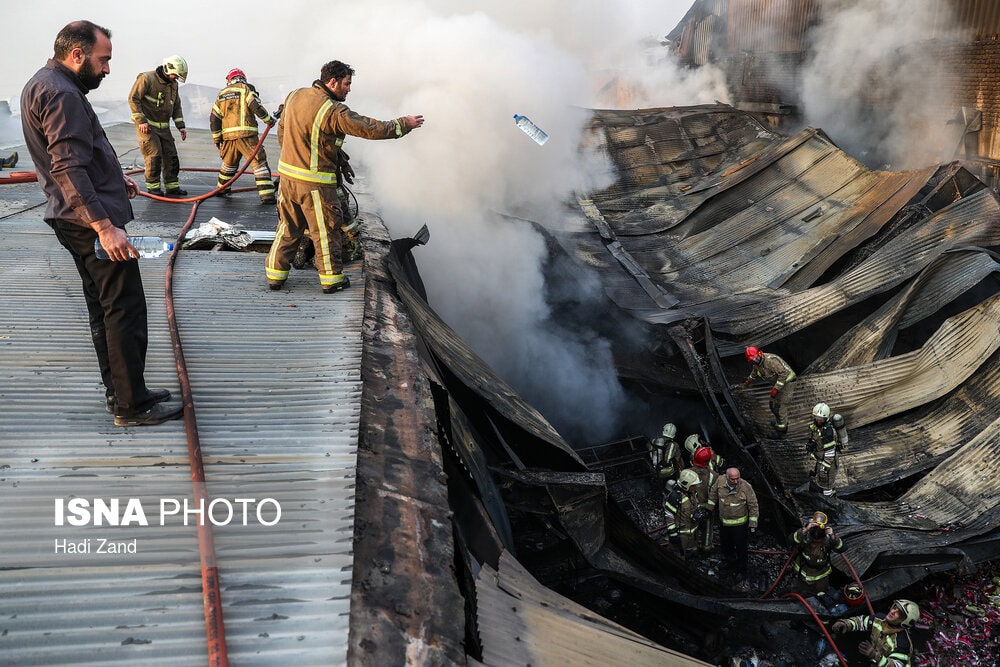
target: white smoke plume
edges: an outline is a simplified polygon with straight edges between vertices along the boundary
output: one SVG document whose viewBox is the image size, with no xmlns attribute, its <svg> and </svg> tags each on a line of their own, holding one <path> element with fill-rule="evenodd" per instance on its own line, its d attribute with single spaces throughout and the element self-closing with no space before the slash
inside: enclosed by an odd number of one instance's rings
<svg viewBox="0 0 1000 667">
<path fill-rule="evenodd" d="M 47 0 L 5 7 L 5 24 L 18 26 L 18 60 L 0 74 L 0 99 L 17 97 L 20 87 L 51 54 L 52 38 L 68 21 L 86 17 L 114 31 L 112 74 L 91 97 L 123 100 L 137 73 L 154 68 L 166 55 L 181 53 L 191 66 L 187 83 L 218 88 L 230 67 L 242 67 L 271 106 L 293 88 L 310 85 L 324 62 L 338 58 L 357 69 L 348 105 L 359 113 L 381 119 L 422 113 L 427 124 L 399 141 L 373 142 L 349 138 L 344 146 L 378 202 L 393 238 L 413 234 L 426 222 L 431 232 L 430 244 L 415 251 L 433 308 L 487 361 L 569 439 L 579 442 L 599 442 L 621 431 L 625 396 L 615 377 L 609 343 L 588 330 L 569 330 L 553 321 L 542 272 L 549 260 L 543 237 L 529 223 L 512 219 L 511 214 L 541 225 L 559 227 L 574 190 L 599 187 L 611 170 L 600 155 L 579 155 L 579 144 L 589 108 L 686 105 L 725 98 L 724 87 L 703 73 L 689 79 L 666 59 L 666 50 L 659 42 L 685 14 L 690 2 L 563 0 L 541 3 L 524 0 L 471 3 L 448 0 L 360 2 L 287 0 L 249 18 L 227 6 L 180 1 L 151 17 L 146 6 L 96 0 L 83 7 Z M 540 147 L 517 129 L 511 116 L 524 113 L 551 135 L 548 143 Z M 601 302 L 597 282 L 580 267 L 581 301 Z"/>
<path fill-rule="evenodd" d="M 948 123 L 959 111 L 948 95 L 948 80 L 954 78 L 947 65 L 927 42 L 932 37 L 942 44 L 959 37 L 951 26 L 950 4 L 931 0 L 845 0 L 823 4 L 823 22 L 811 32 L 811 52 L 803 73 L 804 112 L 809 124 L 824 129 L 838 145 L 870 166 L 909 169 L 952 159 L 956 144 L 956 127 Z"/>
</svg>

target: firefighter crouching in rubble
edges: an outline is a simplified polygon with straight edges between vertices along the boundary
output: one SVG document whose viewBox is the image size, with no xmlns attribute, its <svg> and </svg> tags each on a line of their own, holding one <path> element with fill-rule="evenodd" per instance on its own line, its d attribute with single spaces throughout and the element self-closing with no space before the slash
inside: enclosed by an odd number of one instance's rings
<svg viewBox="0 0 1000 667">
<path fill-rule="evenodd" d="M 841 552 L 845 549 L 842 539 L 835 535 L 832 527 L 828 525 L 828 518 L 825 513 L 817 511 L 813 515 L 807 525 L 794 532 L 791 539 L 796 549 L 796 557 L 792 565 L 798 575 L 792 586 L 793 592 L 805 595 L 823 595 L 827 592 L 832 568 L 830 560 L 832 552 Z"/>
<path fill-rule="evenodd" d="M 684 467 L 679 445 L 675 439 L 677 431 L 676 426 L 670 422 L 663 426 L 661 435 L 651 442 L 650 449 L 650 456 L 652 467 L 656 471 L 657 479 L 662 483 L 669 479 L 674 479 Z"/>
<path fill-rule="evenodd" d="M 839 454 L 848 444 L 849 439 L 844 418 L 838 414 L 831 415 L 831 408 L 825 403 L 818 403 L 812 410 L 813 422 L 810 426 L 810 435 L 806 447 L 808 453 L 815 461 L 814 469 L 810 475 L 825 496 L 833 496 L 836 491 L 836 480 L 839 469 Z"/>
<path fill-rule="evenodd" d="M 752 365 L 752 371 L 744 383 L 748 388 L 754 379 L 762 379 L 769 382 L 773 380 L 774 384 L 770 392 L 769 408 L 774 416 L 773 426 L 778 432 L 783 433 L 787 432 L 788 424 L 784 408 L 791 399 L 796 375 L 790 366 L 778 355 L 764 352 L 756 347 L 750 346 L 745 349 L 745 357 Z"/>
<path fill-rule="evenodd" d="M 693 471 L 700 481 L 697 492 L 697 509 L 705 510 L 704 519 L 700 521 L 696 533 L 698 551 L 704 554 L 710 554 L 714 549 L 713 539 L 714 535 L 714 527 L 711 518 L 711 508 L 709 504 L 709 495 L 712 488 L 719 476 L 711 467 L 711 463 L 715 455 L 710 447 L 703 446 L 696 449 L 692 459 L 693 466 L 686 470 Z"/>
<path fill-rule="evenodd" d="M 909 667 L 911 663 L 912 642 L 908 630 L 920 616 L 919 605 L 909 600 L 899 599 L 894 601 L 889 611 L 883 619 L 866 615 L 836 621 L 831 628 L 834 633 L 841 634 L 849 632 L 870 632 L 869 638 L 859 643 L 858 650 L 873 665 L 879 667 Z"/>
<path fill-rule="evenodd" d="M 697 494 L 699 488 L 702 484 L 697 474 L 693 470 L 687 469 L 680 472 L 676 485 L 670 485 L 670 490 L 664 503 L 664 509 L 673 516 L 668 527 L 669 541 L 680 549 L 682 556 L 686 559 L 695 553 L 697 546 L 696 535 L 699 525 L 708 522 L 708 511 L 698 508 Z"/>
<path fill-rule="evenodd" d="M 721 524 L 720 533 L 720 542 L 723 559 L 733 567 L 737 582 L 736 591 L 747 592 L 750 588 L 748 577 L 748 557 L 749 535 L 756 533 L 759 515 L 759 507 L 755 492 L 751 485 L 741 478 L 740 471 L 734 467 L 729 467 L 724 476 L 719 477 L 711 489 L 708 505 L 710 512 L 717 507 Z"/>
</svg>

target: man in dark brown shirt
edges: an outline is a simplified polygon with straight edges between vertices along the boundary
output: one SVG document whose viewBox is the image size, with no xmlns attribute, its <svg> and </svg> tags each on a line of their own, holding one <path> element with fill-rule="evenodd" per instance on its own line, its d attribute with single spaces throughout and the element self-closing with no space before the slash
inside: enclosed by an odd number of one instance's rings
<svg viewBox="0 0 1000 667">
<path fill-rule="evenodd" d="M 152 425 L 181 416 L 182 407 L 161 405 L 171 397 L 166 389 L 149 389 L 143 381 L 148 336 L 146 303 L 135 249 L 128 240 L 124 225 L 133 219 L 130 199 L 138 193 L 137 183 L 123 174 L 114 151 L 86 95 L 110 72 L 111 32 L 86 20 L 67 24 L 56 37 L 53 57 L 23 87 L 20 104 L 24 137 L 48 201 L 43 219 L 52 227 L 59 242 L 70 252 L 81 276 L 93 340 L 106 393 L 106 408 L 115 414 L 116 426 Z M 97 238 L 111 260 L 99 260 L 94 252 Z"/>
</svg>

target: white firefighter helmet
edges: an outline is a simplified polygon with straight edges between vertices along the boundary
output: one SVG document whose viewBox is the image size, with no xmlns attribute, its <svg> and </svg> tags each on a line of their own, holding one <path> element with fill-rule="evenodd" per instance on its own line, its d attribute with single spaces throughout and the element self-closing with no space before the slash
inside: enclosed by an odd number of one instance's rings
<svg viewBox="0 0 1000 667">
<path fill-rule="evenodd" d="M 163 60 L 162 66 L 164 71 L 167 75 L 175 74 L 180 82 L 185 82 L 188 72 L 188 66 L 186 60 L 182 57 L 178 55 L 171 55 Z"/>
<path fill-rule="evenodd" d="M 920 617 L 920 610 L 918 605 L 910 600 L 903 599 L 899 599 L 894 601 L 892 606 L 898 609 L 902 617 L 901 626 L 905 628 L 911 627 Z"/>
<path fill-rule="evenodd" d="M 813 417 L 817 419 L 827 419 L 830 417 L 831 411 L 830 407 L 825 403 L 819 403 L 814 406 L 812 413 Z"/>
<path fill-rule="evenodd" d="M 701 482 L 700 478 L 696 472 L 690 469 L 682 470 L 677 481 L 682 490 L 687 491 L 692 486 L 700 484 Z"/>
<path fill-rule="evenodd" d="M 677 430 L 676 427 L 673 423 L 668 423 L 663 426 L 662 435 L 667 438 L 671 439 L 675 438 Z"/>
<path fill-rule="evenodd" d="M 693 454 L 697 448 L 704 445 L 697 434 L 691 434 L 685 441 L 685 448 L 689 454 Z"/>
</svg>

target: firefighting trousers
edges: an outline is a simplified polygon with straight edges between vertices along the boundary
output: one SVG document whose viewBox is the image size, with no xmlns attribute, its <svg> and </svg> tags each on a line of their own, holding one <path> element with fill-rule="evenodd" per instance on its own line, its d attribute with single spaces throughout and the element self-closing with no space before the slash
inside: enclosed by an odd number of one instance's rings
<svg viewBox="0 0 1000 667">
<path fill-rule="evenodd" d="M 220 155 L 222 162 L 218 179 L 218 186 L 223 187 L 237 173 L 242 159 L 252 155 L 258 143 L 258 136 L 250 136 L 223 141 L 220 150 Z M 251 162 L 258 194 L 262 200 L 271 199 L 275 194 L 275 189 L 267 159 L 266 151 L 262 146 Z"/>
<path fill-rule="evenodd" d="M 331 287 L 346 280 L 342 270 L 340 229 L 343 223 L 341 209 L 335 186 L 313 184 L 282 176 L 279 182 L 279 195 L 277 209 L 279 220 L 274 241 L 268 254 L 265 265 L 267 281 L 271 284 L 279 284 L 287 279 L 293 258 L 304 235 L 312 239 L 315 250 L 314 263 L 317 269 L 321 287 Z"/>
<path fill-rule="evenodd" d="M 748 523 L 733 526 L 721 525 L 719 531 L 721 557 L 733 567 L 737 580 L 746 579 L 748 574 Z"/>
<path fill-rule="evenodd" d="M 782 429 L 787 428 L 788 423 L 786 411 L 784 406 L 788 405 L 792 398 L 794 392 L 795 382 L 793 381 L 785 384 L 769 402 L 769 407 L 775 419 L 775 425 Z"/>
<path fill-rule="evenodd" d="M 148 340 L 147 309 L 138 260 L 115 262 L 97 259 L 93 247 L 98 235 L 89 228 L 63 221 L 50 222 L 58 241 L 71 253 L 82 281 L 83 292 L 88 312 L 93 343 L 107 396 L 117 397 L 117 415 L 130 416 L 147 410 L 155 404 L 143 380 Z"/>
<path fill-rule="evenodd" d="M 162 174 L 162 188 L 167 191 L 179 189 L 179 158 L 174 139 L 169 129 L 161 129 L 150 127 L 149 132 L 145 134 L 137 131 L 139 147 L 145 161 L 145 177 L 147 190 L 161 188 L 161 172 Z"/>
<path fill-rule="evenodd" d="M 836 479 L 839 471 L 839 456 L 825 457 L 818 452 L 814 468 L 815 482 L 822 491 L 824 495 L 832 495 L 835 490 Z"/>
</svg>

